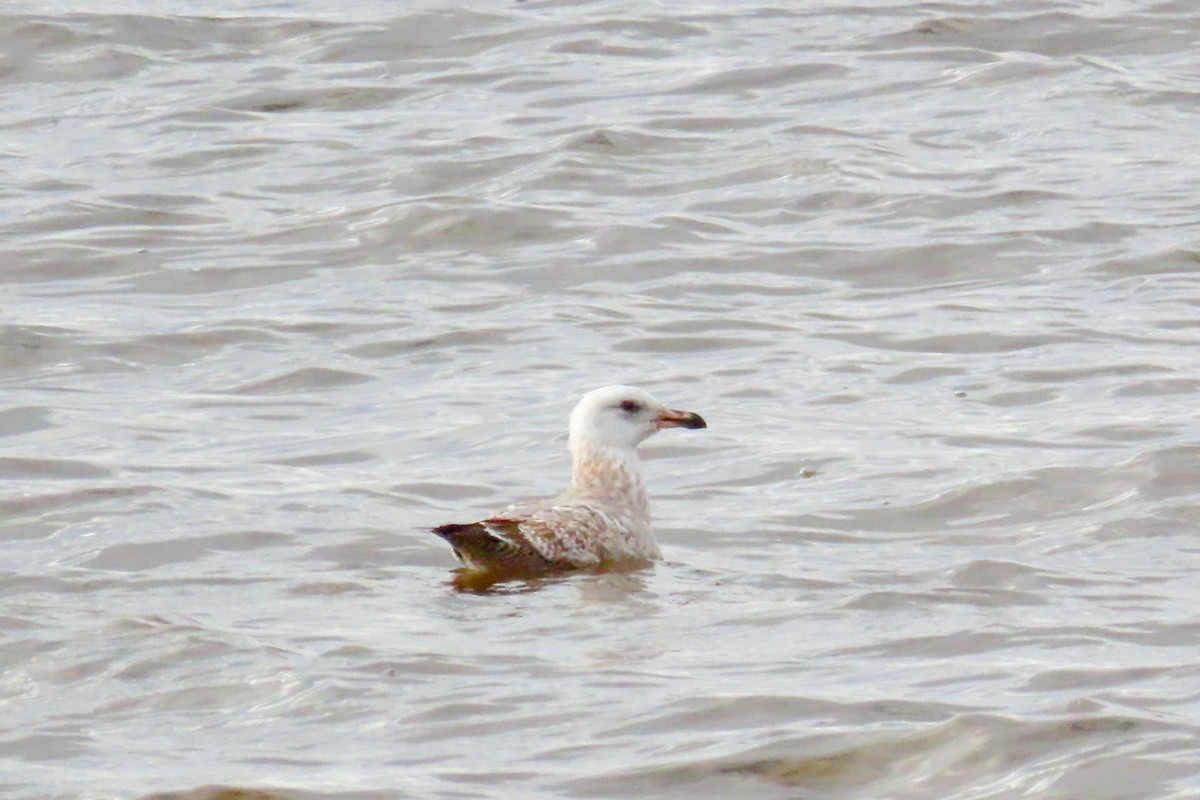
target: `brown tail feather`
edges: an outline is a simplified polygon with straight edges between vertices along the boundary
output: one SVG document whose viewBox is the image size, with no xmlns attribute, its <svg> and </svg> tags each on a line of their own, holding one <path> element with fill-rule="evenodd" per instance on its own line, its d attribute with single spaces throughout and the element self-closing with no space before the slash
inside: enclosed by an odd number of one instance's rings
<svg viewBox="0 0 1200 800">
<path fill-rule="evenodd" d="M 448 542 L 459 559 L 468 569 L 481 572 L 500 572 L 508 574 L 542 574 L 552 569 L 553 565 L 529 545 L 520 530 L 519 522 L 514 520 L 496 519 L 477 523 L 441 525 L 432 531 Z"/>
</svg>

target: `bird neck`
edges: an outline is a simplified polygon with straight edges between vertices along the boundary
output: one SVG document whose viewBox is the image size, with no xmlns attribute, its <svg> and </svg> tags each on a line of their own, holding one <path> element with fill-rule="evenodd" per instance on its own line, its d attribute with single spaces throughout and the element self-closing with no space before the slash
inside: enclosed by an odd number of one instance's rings
<svg viewBox="0 0 1200 800">
<path fill-rule="evenodd" d="M 648 505 L 641 473 L 640 458 L 635 450 L 609 447 L 586 441 L 572 442 L 571 448 L 573 465 L 571 489 L 577 495 L 605 500 L 617 500 L 644 512 Z"/>
</svg>

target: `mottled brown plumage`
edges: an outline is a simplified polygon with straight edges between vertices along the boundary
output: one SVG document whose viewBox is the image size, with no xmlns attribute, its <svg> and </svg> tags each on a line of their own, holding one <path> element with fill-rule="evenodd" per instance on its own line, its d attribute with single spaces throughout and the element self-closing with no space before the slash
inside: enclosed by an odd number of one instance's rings
<svg viewBox="0 0 1200 800">
<path fill-rule="evenodd" d="M 440 536 L 450 544 L 459 560 L 469 569 L 476 571 L 498 571 L 513 576 L 543 574 L 569 568 L 568 564 L 559 564 L 541 555 L 530 543 L 522 530 L 522 521 L 497 517 L 474 523 L 444 525 L 433 529 L 434 533 Z"/>
</svg>

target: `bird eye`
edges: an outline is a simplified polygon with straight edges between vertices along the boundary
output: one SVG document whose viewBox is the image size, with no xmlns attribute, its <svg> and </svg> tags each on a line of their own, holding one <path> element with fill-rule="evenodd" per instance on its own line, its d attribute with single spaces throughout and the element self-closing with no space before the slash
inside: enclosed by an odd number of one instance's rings
<svg viewBox="0 0 1200 800">
<path fill-rule="evenodd" d="M 619 408 L 623 411 L 629 413 L 634 413 L 640 410 L 641 406 L 636 401 L 630 400 L 625 400 L 620 403 Z"/>
</svg>

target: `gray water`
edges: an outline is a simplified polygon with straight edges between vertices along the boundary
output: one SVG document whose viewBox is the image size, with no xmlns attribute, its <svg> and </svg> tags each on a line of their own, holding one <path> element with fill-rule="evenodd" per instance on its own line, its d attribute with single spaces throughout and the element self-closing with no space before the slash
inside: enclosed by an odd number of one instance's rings
<svg viewBox="0 0 1200 800">
<path fill-rule="evenodd" d="M 0 794 L 7 798 L 897 798 L 1200 798 L 1200 25 L 1193 1 L 670 3 L 647 2 L 401 3 L 228 2 L 203 8 L 173 0 L 88 4 L 17 2 L 0 13 L 0 721 Z M 475 519 L 513 500 L 552 493 L 566 480 L 565 418 L 582 392 L 612 382 L 634 383 L 708 419 L 710 430 L 664 432 L 644 452 L 664 563 L 633 575 L 581 575 L 474 595 L 453 590 L 451 552 L 427 527 Z"/>
</svg>

